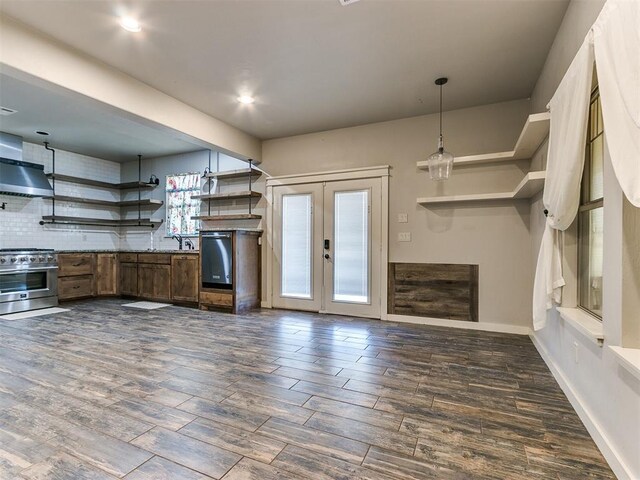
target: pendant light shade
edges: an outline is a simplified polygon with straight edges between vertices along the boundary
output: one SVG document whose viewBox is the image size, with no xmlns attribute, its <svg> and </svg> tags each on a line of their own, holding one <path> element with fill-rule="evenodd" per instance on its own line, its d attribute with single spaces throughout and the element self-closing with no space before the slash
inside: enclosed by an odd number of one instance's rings
<svg viewBox="0 0 640 480">
<path fill-rule="evenodd" d="M 444 78 L 438 78 L 434 83 L 440 87 L 440 130 L 437 151 L 433 153 L 428 157 L 427 162 L 430 178 L 437 181 L 447 180 L 449 177 L 453 166 L 454 156 L 449 152 L 444 149 L 442 130 L 442 86 L 447 83 L 448 79 L 443 77 Z"/>
</svg>

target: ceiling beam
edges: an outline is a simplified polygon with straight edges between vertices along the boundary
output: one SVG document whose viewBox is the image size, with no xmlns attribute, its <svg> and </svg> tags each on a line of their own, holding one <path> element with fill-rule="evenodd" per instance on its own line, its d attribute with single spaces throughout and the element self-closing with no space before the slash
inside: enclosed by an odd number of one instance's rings
<svg viewBox="0 0 640 480">
<path fill-rule="evenodd" d="M 0 15 L 0 65 L 2 73 L 71 95 L 81 95 L 132 120 L 162 129 L 166 129 L 168 133 L 206 148 L 216 149 L 233 156 L 245 159 L 252 158 L 259 164 L 261 153 L 261 144 L 260 140 L 220 120 L 210 116 L 146 84 L 68 46 L 51 39 L 8 17 Z"/>
</svg>

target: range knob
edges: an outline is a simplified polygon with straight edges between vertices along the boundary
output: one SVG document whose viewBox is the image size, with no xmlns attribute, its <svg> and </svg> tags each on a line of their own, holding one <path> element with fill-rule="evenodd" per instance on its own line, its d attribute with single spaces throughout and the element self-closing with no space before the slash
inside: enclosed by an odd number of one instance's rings
<svg viewBox="0 0 640 480">
<path fill-rule="evenodd" d="M 49 262 L 54 261 L 54 257 L 52 256 L 48 256 L 47 259 Z"/>
<path fill-rule="evenodd" d="M 23 262 L 27 261 L 27 257 L 20 257 L 19 261 L 20 260 L 22 262 Z"/>
<path fill-rule="evenodd" d="M 6 262 L 6 258 L 2 257 L 1 259 L 0 257 L 0 263 L 4 263 Z"/>
<path fill-rule="evenodd" d="M 18 260 L 17 259 L 16 257 L 12 257 L 11 260 L 12 263 L 14 263 Z"/>
<path fill-rule="evenodd" d="M 35 257 L 30 257 L 29 260 L 30 262 L 34 262 L 36 259 Z"/>
<path fill-rule="evenodd" d="M 43 262 L 45 261 L 45 257 L 43 256 L 41 256 L 37 259 L 39 259 L 39 262 Z"/>
</svg>

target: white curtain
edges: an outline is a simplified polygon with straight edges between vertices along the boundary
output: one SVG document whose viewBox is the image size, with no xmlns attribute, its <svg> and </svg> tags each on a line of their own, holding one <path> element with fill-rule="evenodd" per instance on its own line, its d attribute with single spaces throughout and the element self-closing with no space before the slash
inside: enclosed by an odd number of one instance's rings
<svg viewBox="0 0 640 480">
<path fill-rule="evenodd" d="M 549 104 L 551 116 L 547 170 L 543 199 L 548 214 L 538 259 L 533 291 L 533 321 L 535 331 L 545 326 L 548 308 L 561 301 L 561 289 L 564 284 L 562 272 L 561 232 L 573 222 L 579 206 L 580 184 L 584 162 L 584 152 L 594 57 L 597 70 L 604 125 L 608 147 L 614 171 L 623 191 L 631 203 L 640 208 L 640 0 L 608 0 Z"/>
<path fill-rule="evenodd" d="M 640 208 L 640 0 L 609 0 L 603 9 L 593 27 L 596 66 L 598 77 L 604 123 L 609 151 L 614 171 L 624 193 L 633 205 Z"/>
<path fill-rule="evenodd" d="M 546 311 L 552 307 L 553 302 L 561 303 L 561 289 L 565 283 L 562 273 L 562 258 L 561 251 L 562 231 L 569 227 L 577 215 L 580 199 L 580 186 L 584 162 L 588 116 L 594 57 L 591 31 L 567 71 L 549 104 L 551 115 L 546 178 L 544 187 L 543 202 L 548 214 L 538 259 L 534 283 L 533 302 L 533 322 L 535 331 L 543 328 L 546 321 Z"/>
</svg>

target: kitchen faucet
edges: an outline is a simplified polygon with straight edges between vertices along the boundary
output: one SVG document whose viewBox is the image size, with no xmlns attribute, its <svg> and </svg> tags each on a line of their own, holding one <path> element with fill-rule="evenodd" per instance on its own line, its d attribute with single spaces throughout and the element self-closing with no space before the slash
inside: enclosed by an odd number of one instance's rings
<svg viewBox="0 0 640 480">
<path fill-rule="evenodd" d="M 194 250 L 194 248 L 195 248 L 193 243 L 189 238 L 185 239 L 185 246 L 190 250 Z"/>
<path fill-rule="evenodd" d="M 175 234 L 170 238 L 177 240 L 179 244 L 179 250 L 182 250 L 183 248 L 183 239 L 181 235 L 179 234 Z"/>
</svg>

